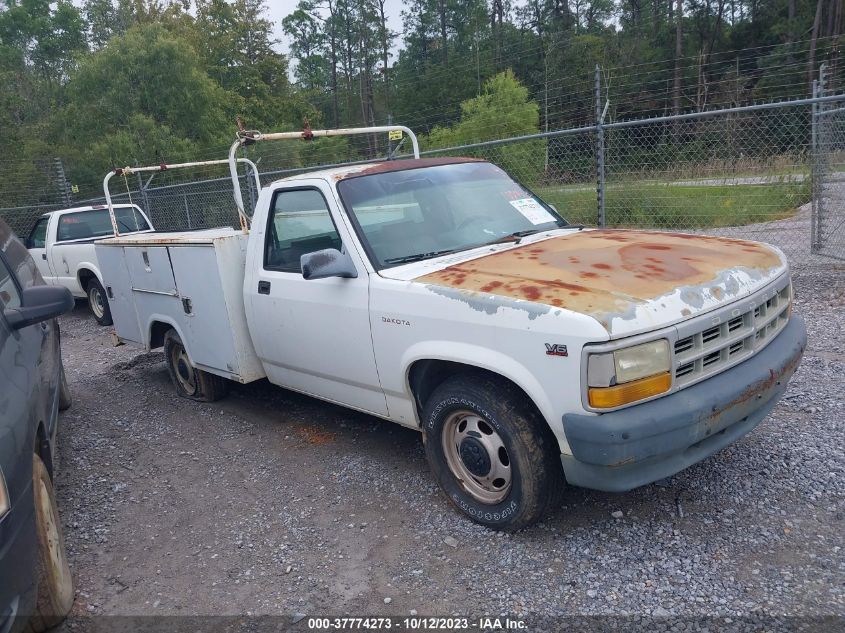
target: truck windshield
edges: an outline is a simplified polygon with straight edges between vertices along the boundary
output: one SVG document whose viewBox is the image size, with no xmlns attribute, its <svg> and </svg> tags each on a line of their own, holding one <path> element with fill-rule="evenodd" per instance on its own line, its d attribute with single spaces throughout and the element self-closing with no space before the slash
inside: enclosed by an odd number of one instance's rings
<svg viewBox="0 0 845 633">
<path fill-rule="evenodd" d="M 68 241 L 101 237 L 113 234 L 108 208 L 64 214 L 60 217 L 57 232 L 57 241 Z M 121 233 L 128 233 L 147 230 L 150 228 L 143 216 L 134 207 L 124 206 L 119 207 L 115 206 L 114 209 L 116 222 Z"/>
<path fill-rule="evenodd" d="M 355 218 L 366 246 L 381 268 L 390 267 L 447 253 L 469 249 L 510 238 L 515 239 L 536 232 L 565 226 L 566 222 L 550 207 L 510 178 L 504 171 L 488 162 L 469 162 L 401 170 L 348 178 L 338 183 L 338 191 L 348 213 Z"/>
</svg>

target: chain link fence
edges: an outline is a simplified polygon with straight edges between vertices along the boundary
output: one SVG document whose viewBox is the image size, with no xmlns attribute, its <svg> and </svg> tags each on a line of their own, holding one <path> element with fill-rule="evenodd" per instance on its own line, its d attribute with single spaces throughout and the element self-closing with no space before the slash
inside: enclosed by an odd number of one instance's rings
<svg viewBox="0 0 845 633">
<path fill-rule="evenodd" d="M 829 261 L 817 256 L 845 257 L 845 95 L 826 95 L 815 98 L 637 120 L 604 122 L 606 110 L 598 111 L 595 125 L 427 151 L 422 154 L 474 156 L 493 161 L 557 209 L 572 223 L 624 228 L 637 228 L 706 233 L 765 241 L 779 246 L 794 264 L 817 264 Z M 229 178 L 222 167 L 189 172 L 164 172 L 144 180 L 139 177 L 113 180 L 112 195 L 116 203 L 132 202 L 144 208 L 157 230 L 191 230 L 238 223 Z M 37 217 L 46 211 L 71 205 L 104 204 L 103 197 L 0 210 L 0 214 L 20 235 L 26 235 Z M 258 195 L 253 178 L 241 175 L 241 191 L 248 213 L 254 208 Z M 304 171 L 306 166 L 261 171 L 262 186 L 279 178 Z"/>
<path fill-rule="evenodd" d="M 831 96 L 648 119 L 606 123 L 514 139 L 424 152 L 435 155 L 466 155 L 482 157 L 502 166 L 546 201 L 554 205 L 570 222 L 618 228 L 636 228 L 703 233 L 769 242 L 781 248 L 794 264 L 822 264 L 814 255 L 845 254 L 845 173 L 843 143 L 845 132 L 845 95 Z"/>
</svg>

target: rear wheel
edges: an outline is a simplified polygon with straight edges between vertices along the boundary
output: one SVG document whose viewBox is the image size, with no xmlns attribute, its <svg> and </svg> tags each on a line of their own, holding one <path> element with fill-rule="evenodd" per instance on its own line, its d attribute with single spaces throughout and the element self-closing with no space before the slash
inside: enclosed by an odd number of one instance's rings
<svg viewBox="0 0 845 633">
<path fill-rule="evenodd" d="M 436 388 L 426 403 L 424 413 L 425 449 L 429 464 L 440 486 L 452 503 L 471 519 L 494 529 L 514 531 L 537 522 L 557 498 L 564 483 L 557 442 L 545 422 L 525 395 L 508 381 L 486 374 L 465 374 L 451 378 Z"/>
<path fill-rule="evenodd" d="M 165 334 L 164 341 L 164 351 L 169 373 L 176 390 L 180 396 L 203 402 L 211 402 L 223 398 L 228 392 L 230 384 L 229 380 L 194 367 L 190 360 L 185 347 L 176 331 L 172 329 Z"/>
<path fill-rule="evenodd" d="M 90 308 L 97 323 L 102 326 L 107 326 L 113 323 L 107 296 L 103 287 L 96 278 L 92 278 L 88 284 L 86 292 Z"/>
<path fill-rule="evenodd" d="M 56 625 L 63 620 L 72 607 L 74 596 L 73 582 L 66 555 L 60 521 L 51 480 L 45 465 L 38 455 L 33 455 L 33 483 L 38 545 L 38 591 L 36 612 L 29 622 L 30 630 L 37 632 L 43 631 Z"/>
</svg>

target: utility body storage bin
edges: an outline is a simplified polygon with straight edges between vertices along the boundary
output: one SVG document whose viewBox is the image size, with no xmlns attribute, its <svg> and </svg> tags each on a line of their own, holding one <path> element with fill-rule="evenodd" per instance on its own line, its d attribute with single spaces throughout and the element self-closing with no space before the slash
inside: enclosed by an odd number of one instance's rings
<svg viewBox="0 0 845 633">
<path fill-rule="evenodd" d="M 170 327 L 177 331 L 194 365 L 199 369 L 243 383 L 265 377 L 262 365 L 256 354 L 249 334 L 244 307 L 243 283 L 248 235 L 230 228 L 217 228 L 201 231 L 137 234 L 104 239 L 95 244 L 118 339 L 142 345 L 147 350 L 161 345 L 164 331 Z"/>
</svg>

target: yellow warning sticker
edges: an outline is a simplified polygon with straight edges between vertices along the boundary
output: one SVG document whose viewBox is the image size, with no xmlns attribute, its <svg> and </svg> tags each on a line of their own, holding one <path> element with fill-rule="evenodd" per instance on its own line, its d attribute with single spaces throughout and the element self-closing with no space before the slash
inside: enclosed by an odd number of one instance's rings
<svg viewBox="0 0 845 633">
<path fill-rule="evenodd" d="M 389 140 L 394 141 L 400 140 L 403 138 L 403 134 L 402 130 L 393 130 L 389 131 Z"/>
</svg>

